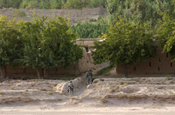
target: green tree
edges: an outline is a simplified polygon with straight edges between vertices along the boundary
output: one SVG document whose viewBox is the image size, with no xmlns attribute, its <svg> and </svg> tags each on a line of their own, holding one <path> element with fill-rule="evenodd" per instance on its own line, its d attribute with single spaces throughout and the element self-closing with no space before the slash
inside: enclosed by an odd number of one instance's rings
<svg viewBox="0 0 175 115">
<path fill-rule="evenodd" d="M 128 20 L 131 19 L 132 19 L 134 23 L 142 24 L 144 23 L 151 22 L 152 30 L 150 31 L 154 31 L 156 30 L 158 25 L 160 24 L 162 20 L 162 16 L 159 14 L 162 13 L 166 10 L 169 10 L 172 14 L 175 8 L 174 4 L 171 2 L 175 0 L 107 0 L 107 9 L 111 16 L 111 22 L 114 23 L 116 23 L 112 21 L 118 20 L 118 16 L 122 17 Z"/>
<path fill-rule="evenodd" d="M 76 38 L 75 34 L 71 33 L 69 29 L 70 29 L 70 25 L 68 23 L 67 25 L 67 20 L 60 17 L 56 17 L 55 19 L 49 19 L 47 23 L 46 21 L 46 25 L 42 33 L 42 36 L 43 38 L 41 42 L 42 43 L 41 46 L 42 49 L 50 49 L 50 51 L 48 53 L 52 52 L 52 55 L 49 54 L 49 57 L 52 56 L 52 59 L 48 60 L 50 58 L 44 58 L 46 62 L 40 66 L 45 69 L 45 77 L 47 77 L 47 69 L 53 67 L 58 67 L 62 66 L 65 68 L 66 68 L 71 64 L 75 63 L 78 59 L 82 58 L 82 50 L 79 45 L 76 45 L 75 42 Z M 48 62 L 50 63 L 47 63 Z"/>
<path fill-rule="evenodd" d="M 64 8 L 71 9 L 80 9 L 84 7 L 86 7 L 86 2 L 85 4 L 86 0 L 82 1 L 84 0 L 67 0 L 65 4 L 64 3 Z"/>
<path fill-rule="evenodd" d="M 157 32 L 158 36 L 157 39 L 159 43 L 160 43 L 162 48 L 163 48 L 163 52 L 168 53 L 170 53 L 172 60 L 173 63 L 175 60 L 175 15 L 172 15 L 169 11 L 165 11 L 163 15 L 163 22 L 159 28 L 158 28 Z"/>
<path fill-rule="evenodd" d="M 20 49 L 21 45 L 21 39 L 19 31 L 18 32 L 15 18 L 14 20 L 8 20 L 7 16 L 1 15 L 0 16 L 0 65 L 1 73 L 1 77 L 4 78 L 6 77 L 6 66 L 8 65 L 12 65 L 14 60 L 14 59 L 19 58 Z"/>
<path fill-rule="evenodd" d="M 50 8 L 53 9 L 61 9 L 62 6 L 64 2 L 62 4 L 62 0 L 50 0 Z"/>
<path fill-rule="evenodd" d="M 106 0 L 90 0 L 89 3 L 89 7 L 94 8 L 99 7 L 97 6 L 101 6 L 105 7 L 106 5 Z"/>
<path fill-rule="evenodd" d="M 155 53 L 155 46 L 153 46 L 152 34 L 148 33 L 145 28 L 149 25 L 137 25 L 132 23 L 132 21 L 128 21 L 128 22 L 122 19 L 119 20 L 119 21 L 114 24 L 116 25 L 111 25 L 109 29 L 109 33 L 107 34 L 107 38 L 102 42 L 98 42 L 96 41 L 94 42 L 96 50 L 92 53 L 95 65 L 103 62 L 111 61 L 110 62 L 111 65 L 115 65 L 117 64 L 121 66 L 125 66 L 125 76 L 127 76 L 127 66 L 130 65 L 130 66 L 137 63 L 135 62 L 141 62 L 148 61 L 150 57 L 152 57 Z"/>
<path fill-rule="evenodd" d="M 70 26 L 67 24 L 67 20 L 60 17 L 56 17 L 55 19 L 49 19 L 47 23 L 46 21 L 47 17 L 37 18 L 39 17 L 34 17 L 34 18 L 33 22 L 18 22 L 21 26 L 20 31 L 21 29 L 22 36 L 24 39 L 24 45 L 23 52 L 20 58 L 21 59 L 19 59 L 15 61 L 19 63 L 25 67 L 32 67 L 37 70 L 36 71 L 38 76 L 38 78 L 40 78 L 40 74 L 38 68 L 40 67 L 44 69 L 44 77 L 48 79 L 47 69 L 50 68 L 62 66 L 66 68 L 67 67 L 71 64 L 76 62 L 78 59 L 82 58 L 82 49 L 77 45 L 75 43 L 76 36 L 68 31 Z"/>
<path fill-rule="evenodd" d="M 0 8 L 4 8 L 3 7 L 7 8 L 11 7 L 15 8 L 19 8 L 19 6 L 22 1 L 23 0 L 14 0 L 16 1 L 12 0 L 0 0 Z"/>
</svg>

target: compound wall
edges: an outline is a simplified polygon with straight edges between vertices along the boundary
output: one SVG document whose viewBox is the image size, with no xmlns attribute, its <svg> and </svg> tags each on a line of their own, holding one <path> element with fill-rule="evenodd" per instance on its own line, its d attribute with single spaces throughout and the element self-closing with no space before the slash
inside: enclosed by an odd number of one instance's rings
<svg viewBox="0 0 175 115">
<path fill-rule="evenodd" d="M 128 75 L 129 76 L 164 76 L 168 75 L 175 74 L 175 63 L 172 63 L 171 60 L 172 60 L 169 54 L 167 53 L 162 53 L 162 49 L 161 49 L 159 44 L 155 41 L 154 44 L 160 47 L 157 48 L 157 54 L 147 62 L 138 62 L 137 64 L 130 67 L 127 67 Z M 116 72 L 118 77 L 123 76 L 124 76 L 125 70 L 123 65 L 122 67 L 118 65 L 116 67 Z"/>
<path fill-rule="evenodd" d="M 84 20 L 88 20 L 92 18 L 98 18 L 98 16 L 108 15 L 108 13 L 106 9 L 107 8 L 100 7 L 96 8 L 92 8 L 76 9 L 18 9 L 21 11 L 26 12 L 24 13 L 28 16 L 24 17 L 16 17 L 17 20 L 31 21 L 32 19 L 33 21 L 32 16 L 35 12 L 37 16 L 46 16 L 50 17 L 55 16 L 60 16 L 69 18 L 72 24 L 75 23 L 77 23 L 77 21 Z M 0 9 L 0 14 L 7 15 L 8 19 L 13 19 L 14 17 L 13 10 L 14 10 L 16 9 L 3 8 L 5 9 Z"/>
<path fill-rule="evenodd" d="M 48 69 L 49 78 L 54 79 L 54 78 L 71 77 L 76 77 L 81 75 L 86 72 L 87 72 L 88 69 L 91 69 L 93 71 L 97 70 L 101 68 L 105 67 L 109 65 L 109 63 L 104 63 L 95 65 L 91 62 L 93 62 L 93 59 L 90 52 L 86 52 L 85 47 L 83 50 L 83 58 L 77 61 L 76 64 L 71 64 L 73 65 L 69 66 L 67 70 L 63 70 L 65 69 L 63 67 Z M 30 79 L 37 78 L 36 70 L 32 68 L 23 68 L 20 66 L 16 67 L 8 66 L 7 68 L 6 66 L 7 77 L 15 79 L 22 79 L 20 78 L 26 79 Z M 42 78 L 43 76 L 43 71 L 45 71 L 41 68 L 39 68 Z"/>
</svg>

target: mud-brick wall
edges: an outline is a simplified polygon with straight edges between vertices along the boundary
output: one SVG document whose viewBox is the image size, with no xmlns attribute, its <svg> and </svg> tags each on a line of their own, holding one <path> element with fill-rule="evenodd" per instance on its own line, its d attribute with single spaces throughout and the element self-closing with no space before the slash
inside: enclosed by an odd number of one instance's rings
<svg viewBox="0 0 175 115">
<path fill-rule="evenodd" d="M 106 9 L 107 8 L 100 7 L 96 8 L 92 8 L 76 9 L 32 9 L 34 10 L 28 9 L 19 9 L 24 12 L 26 12 L 24 13 L 28 16 L 26 17 L 18 17 L 16 18 L 17 20 L 32 21 L 32 16 L 34 12 L 35 12 L 37 16 L 46 16 L 50 17 L 55 16 L 60 16 L 70 18 L 70 20 L 73 24 L 73 22 L 77 22 L 79 20 L 84 20 L 96 17 L 96 18 L 101 15 L 101 16 L 104 15 L 108 15 L 108 13 Z M 8 19 L 12 19 L 14 18 L 13 15 L 13 10 L 15 9 L 10 9 L 6 8 L 4 9 L 0 9 L 0 14 L 7 15 Z"/>
<path fill-rule="evenodd" d="M 77 39 L 76 42 L 76 44 L 88 47 L 88 48 L 95 45 L 94 44 L 93 38 L 80 38 L 82 39 Z M 100 38 L 96 38 L 97 41 L 100 41 Z"/>
<path fill-rule="evenodd" d="M 76 77 L 81 75 L 86 72 L 87 72 L 88 69 L 91 69 L 92 71 L 105 67 L 109 65 L 109 63 L 105 63 L 94 65 L 93 63 L 92 65 L 93 59 L 90 52 L 86 52 L 85 47 L 83 50 L 83 58 L 76 62 L 76 64 L 73 64 L 67 68 L 69 69 L 65 71 L 63 67 L 55 68 L 48 69 L 49 78 L 53 78 L 68 77 Z M 37 78 L 36 70 L 32 68 L 28 67 L 29 68 L 23 68 L 20 66 L 16 67 L 8 66 L 7 68 L 6 66 L 7 77 L 16 79 L 14 78 L 20 79 L 18 78 L 28 79 Z M 43 69 L 41 68 L 39 68 L 42 78 L 43 76 Z"/>
<path fill-rule="evenodd" d="M 134 65 L 131 67 L 127 66 L 128 76 L 154 76 L 152 77 L 157 76 L 162 76 L 171 75 L 175 75 L 175 63 L 172 63 L 171 60 L 172 60 L 169 54 L 167 53 L 162 53 L 162 49 L 159 47 L 157 49 L 157 54 L 152 58 L 150 58 L 148 62 L 139 62 L 135 65 Z M 122 66 L 117 65 L 116 70 L 117 76 L 124 76 L 125 72 L 124 66 L 120 67 Z M 156 41 L 154 43 L 155 45 L 160 46 Z"/>
</svg>

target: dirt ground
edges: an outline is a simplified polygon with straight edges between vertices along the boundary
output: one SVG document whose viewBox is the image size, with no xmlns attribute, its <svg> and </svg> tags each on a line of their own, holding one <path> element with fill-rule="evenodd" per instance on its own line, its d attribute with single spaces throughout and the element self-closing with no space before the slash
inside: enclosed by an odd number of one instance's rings
<svg viewBox="0 0 175 115">
<path fill-rule="evenodd" d="M 28 80 L 5 80 L 0 83 L 0 115 L 37 115 L 41 114 L 43 115 L 50 114 L 54 115 L 58 114 L 63 115 L 107 115 L 105 114 L 114 115 L 159 115 L 175 115 L 175 88 L 174 81 L 175 83 L 175 78 L 168 76 L 170 77 L 134 78 L 109 78 L 114 75 L 114 73 L 115 68 L 100 78 L 96 78 L 91 85 L 87 85 L 87 80 L 84 76 L 74 79 L 73 82 L 75 87 L 74 92 L 74 96 L 71 97 L 68 95 L 67 88 L 68 81 L 58 80 L 40 80 L 36 79 Z"/>
</svg>

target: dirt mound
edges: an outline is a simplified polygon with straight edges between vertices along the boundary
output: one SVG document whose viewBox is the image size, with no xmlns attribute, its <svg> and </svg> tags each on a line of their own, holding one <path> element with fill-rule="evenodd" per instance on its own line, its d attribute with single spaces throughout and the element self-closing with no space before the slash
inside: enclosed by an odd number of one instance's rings
<svg viewBox="0 0 175 115">
<path fill-rule="evenodd" d="M 0 93 L 0 103 L 3 104 L 3 103 L 18 102 L 27 103 L 36 101 L 37 102 L 45 101 L 50 102 L 59 102 L 60 105 L 67 105 L 72 104 L 85 105 L 82 103 L 87 103 L 94 106 L 98 105 L 101 103 L 105 103 L 109 105 L 111 104 L 115 105 L 123 100 L 128 102 L 133 101 L 143 100 L 150 103 L 156 102 L 160 103 L 167 102 L 171 104 L 175 102 L 175 84 L 167 84 L 168 80 L 174 82 L 174 77 L 173 79 L 159 78 L 153 79 L 155 78 L 99 78 L 95 79 L 91 85 L 87 85 L 87 79 L 84 77 L 80 77 L 73 80 L 72 81 L 74 85 L 74 94 L 71 98 L 68 94 L 68 90 L 67 84 L 68 86 L 69 81 L 55 80 L 11 80 L 0 83 L 0 88 L 2 89 Z M 152 81 L 150 84 L 149 80 L 154 80 L 154 84 Z M 164 80 L 161 84 L 156 84 L 161 81 Z"/>
<path fill-rule="evenodd" d="M 169 85 L 166 83 L 169 81 L 175 82 L 174 81 L 174 79 L 168 80 L 165 78 L 97 78 L 99 79 L 95 79 L 92 85 L 87 86 L 87 89 L 82 93 L 81 97 L 85 99 L 96 98 L 94 99 L 109 98 L 116 98 L 121 99 L 125 98 L 128 99 L 129 98 L 133 99 L 152 98 L 161 98 L 163 99 L 168 97 L 170 99 L 174 97 L 175 93 L 175 85 Z M 161 82 L 163 83 L 160 84 L 156 84 L 161 81 L 163 80 L 167 82 Z M 149 82 L 147 81 L 155 81 L 153 82 Z"/>
<path fill-rule="evenodd" d="M 78 95 L 85 90 L 87 85 L 85 81 L 85 78 L 81 77 L 83 78 L 80 77 L 78 78 L 77 78 L 73 80 L 72 81 L 72 82 L 74 86 L 74 96 L 77 96 Z M 65 82 L 57 85 L 56 88 L 56 92 L 59 92 L 61 94 L 68 95 L 68 87 L 69 81 L 67 82 Z"/>
</svg>

